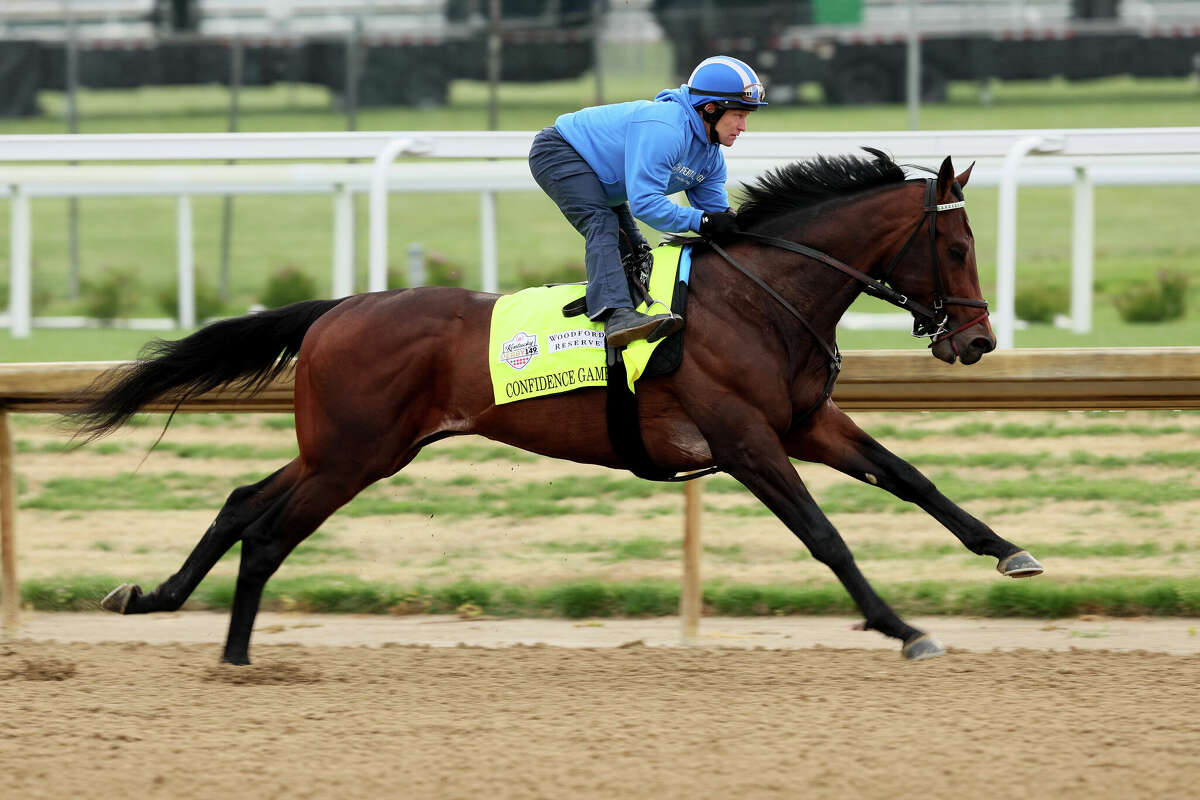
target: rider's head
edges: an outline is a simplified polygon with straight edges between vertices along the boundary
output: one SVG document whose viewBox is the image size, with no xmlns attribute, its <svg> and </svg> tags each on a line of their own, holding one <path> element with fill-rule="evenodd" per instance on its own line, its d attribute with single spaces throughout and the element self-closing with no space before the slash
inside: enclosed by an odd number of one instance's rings
<svg viewBox="0 0 1200 800">
<path fill-rule="evenodd" d="M 713 56 L 702 61 L 693 71 L 687 82 L 689 99 L 707 124 L 710 140 L 714 143 L 722 143 L 718 132 L 717 125 L 726 111 L 733 109 L 748 112 L 766 104 L 764 87 L 754 70 L 742 61 L 728 56 Z"/>
</svg>

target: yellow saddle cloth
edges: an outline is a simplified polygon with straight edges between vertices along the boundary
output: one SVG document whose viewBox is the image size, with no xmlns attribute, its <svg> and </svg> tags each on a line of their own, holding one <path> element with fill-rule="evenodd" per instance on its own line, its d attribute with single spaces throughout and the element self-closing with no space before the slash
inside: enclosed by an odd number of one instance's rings
<svg viewBox="0 0 1200 800">
<path fill-rule="evenodd" d="M 583 315 L 567 318 L 562 315 L 563 307 L 584 295 L 585 284 L 569 284 L 527 289 L 498 299 L 494 308 L 490 328 L 489 359 L 495 404 L 501 404 L 583 388 L 607 385 L 607 372 L 603 323 L 590 321 Z M 643 304 L 636 309 L 644 313 L 665 313 L 671 301 L 678 276 L 681 247 L 663 246 L 654 250 L 649 292 L 654 304 L 652 309 Z M 635 382 L 643 373 L 658 344 L 640 340 L 628 344 L 623 356 L 630 390 L 634 391 Z"/>
</svg>

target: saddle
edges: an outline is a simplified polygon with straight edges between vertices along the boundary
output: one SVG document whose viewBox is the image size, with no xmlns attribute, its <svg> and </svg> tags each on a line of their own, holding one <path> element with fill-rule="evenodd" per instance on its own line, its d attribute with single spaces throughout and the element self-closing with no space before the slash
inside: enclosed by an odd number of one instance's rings
<svg viewBox="0 0 1200 800">
<path fill-rule="evenodd" d="M 641 430 L 637 396 L 629 389 L 626 369 L 622 356 L 623 347 L 617 348 L 607 347 L 606 352 L 607 374 L 606 424 L 609 436 L 615 450 L 628 469 L 640 478 L 659 481 L 680 481 L 711 473 L 707 471 L 679 477 L 674 471 L 664 470 L 654 463 L 647 452 Z M 623 257 L 622 264 L 635 306 L 652 301 L 648 289 L 653 262 L 652 249 L 643 245 Z M 642 377 L 668 376 L 677 370 L 682 361 L 684 329 L 672 334 L 662 341 L 653 353 Z M 670 301 L 670 310 L 685 317 L 688 293 L 687 281 L 676 279 Z M 586 313 L 586 297 L 581 297 L 563 307 L 562 314 L 568 318 Z"/>
</svg>

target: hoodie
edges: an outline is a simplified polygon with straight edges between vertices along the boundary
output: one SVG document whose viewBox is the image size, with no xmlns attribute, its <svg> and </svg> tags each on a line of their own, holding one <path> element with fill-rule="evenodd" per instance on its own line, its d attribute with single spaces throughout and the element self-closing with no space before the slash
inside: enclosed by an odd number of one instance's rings
<svg viewBox="0 0 1200 800">
<path fill-rule="evenodd" d="M 627 201 L 634 217 L 663 232 L 698 231 L 703 211 L 724 211 L 730 207 L 725 187 L 726 167 L 720 145 L 710 143 L 700 115 L 689 104 L 686 84 L 676 89 L 662 91 L 651 101 L 642 100 L 587 108 L 560 116 L 554 126 L 597 174 L 612 207 Z M 684 207 L 670 201 L 667 196 L 684 190 L 692 206 Z"/>
</svg>

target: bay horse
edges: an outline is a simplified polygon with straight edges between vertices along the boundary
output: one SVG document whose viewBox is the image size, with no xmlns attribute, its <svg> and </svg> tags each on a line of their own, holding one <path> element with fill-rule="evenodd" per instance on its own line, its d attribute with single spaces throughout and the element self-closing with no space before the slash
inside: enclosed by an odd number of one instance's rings
<svg viewBox="0 0 1200 800">
<path fill-rule="evenodd" d="M 961 194 L 972 169 L 956 176 L 949 156 L 931 178 L 908 178 L 903 167 L 878 150 L 862 155 L 819 157 L 770 171 L 747 187 L 737 215 L 743 232 L 719 241 L 695 241 L 681 365 L 673 374 L 639 382 L 640 417 L 646 450 L 656 466 L 678 472 L 717 467 L 744 484 L 838 577 L 863 614 L 862 626 L 901 640 L 903 656 L 919 660 L 945 652 L 936 639 L 905 623 L 869 585 L 840 535 L 813 500 L 789 458 L 819 462 L 921 506 L 976 554 L 994 557 L 1001 574 L 1018 578 L 1042 573 L 1040 563 L 942 495 L 927 478 L 862 431 L 829 397 L 839 363 L 834 326 L 863 290 L 913 312 L 915 334 L 930 336 L 931 355 L 948 363 L 973 364 L 996 346 L 977 276 L 974 242 Z M 223 554 L 240 540 L 242 549 L 223 662 L 248 664 L 252 628 L 265 583 L 295 547 L 364 488 L 403 469 L 427 444 L 455 435 L 476 434 L 546 456 L 624 469 L 606 430 L 606 391 L 597 387 L 496 406 L 489 376 L 489 321 L 498 295 L 445 287 L 422 287 L 311 301 L 215 322 L 179 340 L 151 342 L 138 361 L 100 376 L 101 396 L 67 417 L 85 441 L 110 432 L 151 402 L 181 400 L 225 385 L 251 394 L 294 365 L 294 404 L 299 456 L 266 479 L 235 489 L 179 571 L 148 593 L 129 583 L 117 587 L 101 603 L 110 611 L 132 614 L 177 610 Z"/>
</svg>

